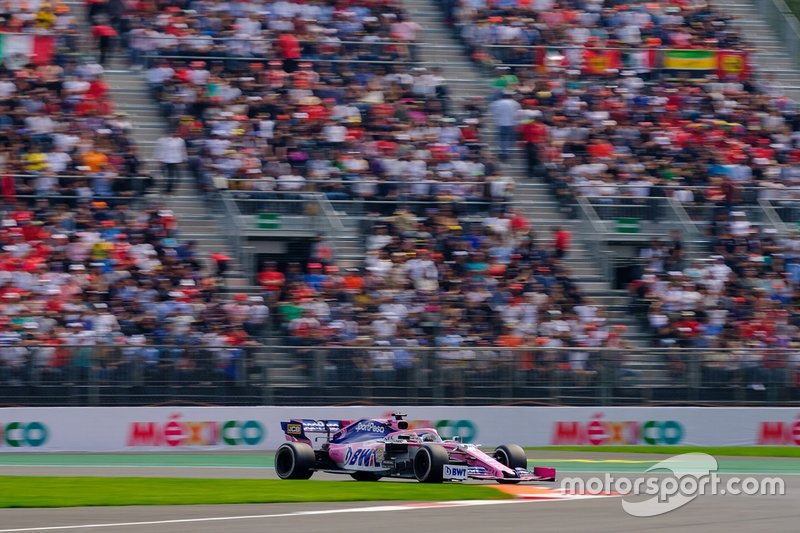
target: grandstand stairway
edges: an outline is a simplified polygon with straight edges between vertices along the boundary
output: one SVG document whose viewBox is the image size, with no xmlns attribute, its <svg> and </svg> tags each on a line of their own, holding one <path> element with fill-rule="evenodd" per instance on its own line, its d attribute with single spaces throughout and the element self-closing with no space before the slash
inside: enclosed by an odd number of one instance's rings
<svg viewBox="0 0 800 533">
<path fill-rule="evenodd" d="M 126 68 L 120 68 L 120 60 L 115 58 L 116 64 L 107 69 L 105 74 L 117 110 L 126 112 L 133 126 L 133 138 L 139 148 L 139 156 L 144 163 L 142 168 L 143 172 L 154 176 L 156 185 L 149 192 L 147 196 L 149 200 L 172 210 L 177 218 L 179 235 L 182 241 L 193 240 L 197 242 L 197 252 L 206 267 L 211 269 L 211 262 L 208 256 L 214 253 L 225 253 L 229 255 L 231 251 L 219 220 L 220 215 L 214 212 L 194 186 L 188 173 L 184 172 L 173 196 L 162 195 L 163 186 L 160 167 L 152 158 L 157 139 L 167 132 L 167 124 L 159 113 L 158 106 L 149 94 L 149 89 L 142 73 L 130 71 Z M 235 288 L 246 284 L 246 274 L 238 270 L 239 266 L 234 259 L 226 276 L 226 286 Z"/>
<path fill-rule="evenodd" d="M 503 165 L 504 171 L 515 180 L 514 206 L 530 219 L 544 243 L 551 238 L 551 227 L 557 225 L 569 228 L 573 234 L 572 248 L 565 261 L 567 267 L 584 292 L 591 297 L 595 304 L 604 308 L 607 317 L 614 323 L 627 325 L 625 339 L 634 346 L 645 346 L 649 344 L 649 335 L 639 329 L 638 322 L 630 316 L 628 309 L 629 299 L 625 291 L 613 290 L 609 282 L 603 275 L 585 240 L 593 237 L 580 233 L 578 221 L 569 219 L 550 192 L 549 185 L 542 180 L 527 178 L 521 150 L 515 150 L 507 163 Z M 474 96 L 488 98 L 492 94 L 491 73 L 481 69 L 468 58 L 461 43 L 455 36 L 453 30 L 446 25 L 441 11 L 435 0 L 403 0 L 404 5 L 413 20 L 423 26 L 417 35 L 420 43 L 419 60 L 430 65 L 440 65 L 449 87 L 453 109 L 458 109 L 464 101 Z M 495 129 L 491 122 L 491 115 L 484 118 L 484 132 L 487 142 L 494 146 Z"/>
<path fill-rule="evenodd" d="M 741 32 L 744 40 L 759 49 L 752 55 L 752 63 L 758 73 L 772 77 L 774 83 L 783 88 L 786 95 L 800 102 L 800 57 L 794 57 L 787 51 L 778 37 L 776 30 L 767 20 L 752 0 L 728 0 L 723 3 L 717 3 L 728 13 L 736 17 L 735 25 Z"/>
<path fill-rule="evenodd" d="M 161 172 L 159 166 L 152 158 L 157 139 L 167 131 L 167 125 L 160 113 L 156 102 L 152 99 L 144 74 L 129 69 L 125 51 L 118 45 L 109 56 L 109 61 L 105 68 L 104 76 L 109 87 L 115 110 L 125 112 L 133 127 L 132 137 L 138 148 L 142 174 L 155 176 L 156 185 L 146 196 L 148 203 L 172 210 L 177 218 L 180 240 L 195 240 L 197 244 L 197 255 L 207 269 L 212 267 L 208 255 L 221 252 L 231 255 L 227 240 L 223 234 L 218 214 L 214 214 L 194 187 L 185 171 L 173 197 L 162 196 Z M 89 24 L 80 24 L 81 33 L 78 37 L 79 52 L 84 56 L 98 56 Z M 226 287 L 238 287 L 246 284 L 246 277 L 234 259 L 226 276 Z M 86 7 L 84 3 L 68 2 L 81 22 L 86 20 Z"/>
</svg>

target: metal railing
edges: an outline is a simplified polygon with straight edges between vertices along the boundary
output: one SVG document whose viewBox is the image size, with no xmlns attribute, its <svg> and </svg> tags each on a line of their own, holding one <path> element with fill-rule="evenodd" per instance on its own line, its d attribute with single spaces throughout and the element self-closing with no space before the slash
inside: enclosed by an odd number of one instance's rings
<svg viewBox="0 0 800 533">
<path fill-rule="evenodd" d="M 344 231 L 345 228 L 340 216 L 333 206 L 328 197 L 322 193 L 309 193 L 314 197 L 320 209 L 320 211 L 327 221 L 328 229 L 329 233 L 338 233 Z"/>
<path fill-rule="evenodd" d="M 765 199 L 760 199 L 759 203 L 765 218 L 773 228 L 774 227 L 779 235 L 784 236 L 790 233 L 787 223 L 782 218 L 772 201 Z M 796 206 L 800 207 L 800 202 L 791 202 Z"/>
<path fill-rule="evenodd" d="M 427 208 L 446 205 L 452 208 L 455 213 L 462 215 L 477 215 L 488 212 L 492 206 L 506 204 L 511 205 L 511 199 L 500 201 L 483 198 L 463 201 L 450 195 L 432 196 L 427 199 L 419 199 L 412 197 L 332 199 L 321 193 L 253 193 L 245 196 L 222 193 L 237 204 L 240 215 L 255 215 L 269 213 L 291 216 L 310 216 L 309 223 L 314 219 L 320 219 L 314 223 L 318 226 L 330 225 L 337 228 L 341 222 L 338 215 L 328 218 L 324 210 L 331 209 L 337 213 L 345 213 L 349 216 L 363 216 L 377 212 L 387 214 L 393 213 L 398 206 L 403 206 L 417 214 L 423 214 Z M 320 206 L 320 201 L 326 204 L 316 209 L 309 209 L 310 205 Z M 536 204 L 528 202 L 525 206 L 535 208 Z M 550 207 L 550 202 L 542 202 L 542 207 Z"/>
<path fill-rule="evenodd" d="M 241 213 L 235 201 L 227 194 L 222 193 L 220 197 L 223 214 L 222 218 L 224 233 L 231 250 L 240 265 L 247 263 L 244 256 L 244 227 L 242 223 Z"/>
<path fill-rule="evenodd" d="M 666 404 L 739 404 L 800 405 L 800 367 L 797 363 L 798 350 L 748 348 L 740 350 L 658 348 L 644 349 L 594 348 L 588 347 L 550 348 L 531 338 L 527 347 L 513 348 L 478 346 L 420 348 L 358 341 L 348 346 L 318 346 L 305 342 L 292 346 L 254 346 L 239 348 L 192 346 L 26 346 L 25 364 L 0 366 L 0 405 L 154 405 L 180 401 L 201 404 L 263 404 L 269 402 L 285 405 L 402 402 L 413 404 L 544 404 L 559 405 Z"/>
<path fill-rule="evenodd" d="M 768 205 L 783 224 L 787 226 L 786 230 L 790 224 L 796 227 L 800 224 L 800 200 L 792 199 L 783 200 L 773 199 L 767 199 L 762 202 L 762 204 Z"/>
<path fill-rule="evenodd" d="M 459 44 L 431 43 L 419 40 L 403 41 L 385 39 L 369 41 L 365 40 L 346 40 L 328 41 L 316 39 L 297 39 L 297 44 L 306 45 L 306 49 L 323 48 L 343 48 L 348 49 L 384 47 L 404 47 L 413 46 L 424 47 L 428 50 L 462 50 L 463 46 Z M 646 46 L 638 47 L 610 45 L 599 47 L 588 47 L 580 44 L 562 43 L 552 43 L 541 45 L 535 45 L 515 43 L 482 43 L 475 46 L 490 49 L 525 49 L 546 51 L 551 50 L 559 51 L 592 49 L 609 50 L 629 53 L 643 51 L 675 50 L 680 51 L 684 49 L 665 46 Z M 266 43 L 271 45 L 279 42 L 279 38 L 266 35 L 242 37 L 224 37 L 203 35 L 205 44 L 209 42 L 218 47 L 230 42 L 239 43 Z M 185 38 L 171 36 L 147 36 L 147 41 L 154 43 L 165 41 L 176 44 L 167 49 L 192 48 L 191 41 L 195 39 L 196 35 L 190 35 Z M 738 48 L 717 48 L 713 47 L 699 48 L 693 48 L 690 50 L 710 50 L 726 52 L 755 51 L 755 46 L 743 46 Z"/>
<path fill-rule="evenodd" d="M 671 197 L 594 196 L 575 196 L 575 201 L 580 208 L 581 217 L 588 223 L 587 228 L 598 234 L 620 231 L 610 226 L 611 221 L 618 221 L 625 219 L 651 223 L 655 229 L 655 224 L 668 223 L 683 231 L 685 235 L 692 238 L 704 235 L 706 227 L 720 214 L 727 216 L 730 208 L 710 202 L 685 203 Z M 780 236 L 790 233 L 790 224 L 800 223 L 800 201 L 792 200 L 773 200 L 761 199 L 751 203 L 736 203 L 729 206 L 732 210 L 744 212 L 748 221 L 754 224 L 775 229 Z M 658 232 L 667 231 L 662 228 Z"/>
<path fill-rule="evenodd" d="M 664 64 L 664 57 L 668 52 L 707 51 L 715 53 L 742 54 L 742 61 L 746 63 L 751 49 L 725 49 L 711 48 L 685 50 L 678 48 L 636 48 L 614 47 L 593 48 L 570 44 L 534 45 L 474 44 L 475 49 L 484 52 L 493 58 L 492 66 L 506 66 L 512 68 L 532 68 L 545 66 L 548 60 L 546 54 L 558 50 L 558 53 L 577 55 L 571 61 L 576 69 L 582 70 L 584 75 L 593 74 L 606 75 L 606 68 L 595 70 L 586 66 L 590 61 L 583 57 L 584 53 L 612 53 L 620 57 L 608 61 L 609 69 L 640 68 L 633 58 L 634 54 L 652 52 L 653 62 L 643 70 L 652 71 L 684 72 L 717 71 L 716 65 L 707 69 L 675 68 Z M 422 60 L 418 57 L 393 50 L 389 52 L 376 50 L 367 43 L 359 43 L 348 50 L 353 57 L 343 58 L 341 52 L 329 57 L 315 53 L 304 55 L 300 60 L 307 63 L 354 64 L 361 63 L 440 67 L 442 62 Z M 261 51 L 245 54 L 234 51 L 216 51 L 212 53 L 200 51 L 178 49 L 149 51 L 141 54 L 140 58 L 148 65 L 161 60 L 200 61 L 223 61 L 252 64 L 262 64 L 279 58 Z M 426 46 L 425 50 L 444 49 L 462 49 L 458 46 L 449 47 L 439 45 L 430 47 Z M 747 69 L 743 67 L 741 73 L 729 73 L 728 76 L 746 77 Z M 420 43 L 407 43 L 399 46 L 420 48 Z"/>
</svg>

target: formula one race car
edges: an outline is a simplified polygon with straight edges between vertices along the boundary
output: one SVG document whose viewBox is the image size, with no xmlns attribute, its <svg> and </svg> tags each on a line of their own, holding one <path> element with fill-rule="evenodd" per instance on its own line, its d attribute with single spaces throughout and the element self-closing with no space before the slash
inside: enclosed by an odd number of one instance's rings
<svg viewBox="0 0 800 533">
<path fill-rule="evenodd" d="M 497 447 L 491 456 L 474 445 L 461 442 L 458 438 L 443 440 L 434 428 L 410 428 L 403 414 L 395 414 L 389 419 L 362 419 L 357 421 L 296 419 L 280 423 L 288 441 L 278 448 L 275 457 L 275 470 L 281 479 L 309 479 L 316 470 L 347 474 L 360 481 L 376 481 L 383 477 L 411 478 L 428 483 L 437 483 L 447 480 L 495 480 L 500 483 L 514 484 L 524 481 L 555 481 L 555 468 L 538 467 L 528 471 L 526 454 L 518 445 L 504 445 Z"/>
</svg>

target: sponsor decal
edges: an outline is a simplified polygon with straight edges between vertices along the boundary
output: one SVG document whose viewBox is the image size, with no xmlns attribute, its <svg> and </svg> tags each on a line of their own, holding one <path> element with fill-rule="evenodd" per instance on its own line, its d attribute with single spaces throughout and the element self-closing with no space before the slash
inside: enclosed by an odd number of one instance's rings
<svg viewBox="0 0 800 533">
<path fill-rule="evenodd" d="M 368 449 L 362 448 L 354 450 L 352 448 L 348 447 L 345 453 L 344 460 L 344 464 L 348 466 L 380 466 L 380 462 L 377 459 L 377 451 L 374 449 Z"/>
<path fill-rule="evenodd" d="M 240 421 L 236 420 L 222 421 L 191 421 L 181 420 L 181 414 L 176 414 L 169 417 L 168 421 L 164 423 L 156 422 L 134 422 L 129 425 L 127 446 L 167 446 L 171 447 L 190 446 L 211 446 L 218 445 L 237 446 L 241 445 L 250 446 L 256 446 L 265 439 L 266 431 L 261 423 L 254 420 Z"/>
<path fill-rule="evenodd" d="M 800 414 L 793 423 L 780 421 L 762 421 L 759 426 L 759 430 L 757 440 L 757 445 L 800 445 Z"/>
<path fill-rule="evenodd" d="M 0 445 L 4 444 L 11 447 L 39 447 L 44 445 L 48 438 L 49 434 L 47 427 L 42 422 L 34 421 L 32 422 L 11 422 L 6 424 L 0 423 Z"/>
<path fill-rule="evenodd" d="M 338 431 L 341 427 L 339 422 L 331 421 L 323 422 L 325 421 L 312 420 L 314 421 L 303 421 L 302 424 L 303 429 L 308 432 L 315 432 Z"/>
<path fill-rule="evenodd" d="M 640 444 L 655 445 L 659 444 L 668 445 L 676 445 L 682 441 L 684 434 L 683 426 L 679 422 L 672 420 L 659 421 L 651 420 L 643 422 L 635 421 L 616 421 L 602 420 L 604 414 L 600 413 L 594 415 L 589 423 L 574 421 L 555 421 L 551 445 L 625 445 Z"/>
<path fill-rule="evenodd" d="M 381 424 L 371 421 L 364 422 L 359 422 L 355 427 L 355 431 L 366 432 L 381 434 L 385 432 L 386 428 Z"/>
<path fill-rule="evenodd" d="M 293 423 L 291 423 L 286 425 L 286 433 L 290 435 L 298 435 L 302 434 L 303 430 L 301 424 Z"/>
<path fill-rule="evenodd" d="M 468 466 L 443 465 L 443 477 L 446 479 L 456 479 L 463 480 L 467 479 L 468 471 Z"/>
</svg>

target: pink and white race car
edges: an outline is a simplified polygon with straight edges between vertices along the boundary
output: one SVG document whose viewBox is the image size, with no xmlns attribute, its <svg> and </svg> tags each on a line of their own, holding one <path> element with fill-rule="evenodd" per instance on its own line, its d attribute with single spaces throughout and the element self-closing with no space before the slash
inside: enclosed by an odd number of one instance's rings
<svg viewBox="0 0 800 533">
<path fill-rule="evenodd" d="M 296 419 L 280 423 L 288 441 L 278 448 L 275 457 L 275 470 L 281 479 L 309 479 L 315 471 L 348 474 L 358 481 L 376 481 L 383 477 L 409 478 L 428 483 L 437 483 L 447 480 L 463 481 L 467 479 L 488 480 L 511 484 L 526 481 L 555 481 L 555 468 L 539 467 L 529 470 L 525 453 L 521 447 L 513 444 L 498 446 L 491 455 L 480 450 L 478 446 L 461 442 L 458 438 L 443 440 L 434 428 L 410 428 L 403 414 L 394 414 L 392 419 L 363 419 L 356 421 Z"/>
</svg>

